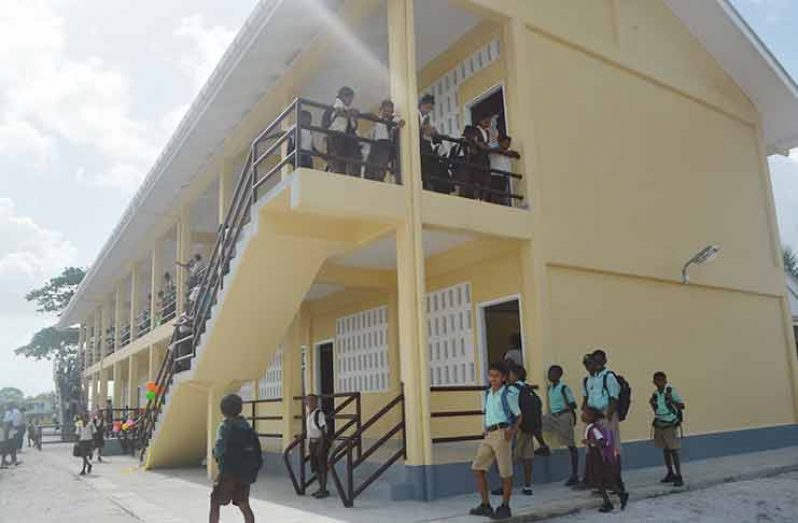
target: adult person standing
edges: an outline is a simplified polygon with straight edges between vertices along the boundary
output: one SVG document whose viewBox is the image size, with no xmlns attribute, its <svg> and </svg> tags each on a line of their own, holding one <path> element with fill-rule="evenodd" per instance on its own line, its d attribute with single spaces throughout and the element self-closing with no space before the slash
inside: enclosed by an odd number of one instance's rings
<svg viewBox="0 0 798 523">
<path fill-rule="evenodd" d="M 93 417 L 91 422 L 94 426 L 94 436 L 93 440 L 94 446 L 97 450 L 97 461 L 102 464 L 102 456 L 101 454 L 105 444 L 106 424 L 101 413 L 98 410 Z"/>
<path fill-rule="evenodd" d="M 4 421 L 10 421 L 13 433 L 12 440 L 15 451 L 19 451 L 22 449 L 23 445 L 25 430 L 25 416 L 23 410 L 20 410 L 16 405 L 12 403 L 4 418 Z"/>
<path fill-rule="evenodd" d="M 617 454 L 618 474 L 619 480 L 622 485 L 621 438 L 619 427 L 619 414 L 618 410 L 621 386 L 615 373 L 607 368 L 607 354 L 602 348 L 598 348 L 590 355 L 588 368 L 590 374 L 583 380 L 583 408 L 594 408 L 604 413 L 604 418 L 601 422 L 613 435 L 613 443 Z"/>
</svg>

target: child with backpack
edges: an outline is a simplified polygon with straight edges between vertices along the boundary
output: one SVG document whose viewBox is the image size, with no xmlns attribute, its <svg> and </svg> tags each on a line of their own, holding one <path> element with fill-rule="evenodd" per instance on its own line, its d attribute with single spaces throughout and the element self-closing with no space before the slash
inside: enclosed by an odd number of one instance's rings
<svg viewBox="0 0 798 523">
<path fill-rule="evenodd" d="M 579 458 L 574 436 L 574 427 L 576 423 L 576 411 L 577 405 L 572 389 L 561 381 L 563 374 L 563 368 L 558 365 L 552 365 L 548 370 L 547 375 L 548 381 L 547 394 L 549 413 L 542 417 L 542 431 L 555 435 L 561 444 L 568 449 L 571 460 L 571 474 L 565 485 L 572 486 L 579 484 L 578 469 Z"/>
<path fill-rule="evenodd" d="M 496 519 L 505 519 L 512 516 L 509 504 L 512 490 L 513 468 L 511 449 L 511 444 L 521 421 L 521 413 L 518 403 L 518 395 L 511 393 L 505 382 L 507 373 L 502 363 L 492 363 L 487 371 L 490 387 L 485 393 L 484 436 L 479 446 L 471 467 L 474 472 L 481 503 L 470 511 L 471 515 L 487 516 Z M 502 482 L 502 504 L 494 511 L 490 503 L 486 474 L 495 460 Z"/>
<path fill-rule="evenodd" d="M 209 523 L 219 523 L 220 507 L 231 502 L 239 508 L 246 523 L 252 523 L 256 520 L 249 504 L 250 485 L 255 482 L 262 463 L 261 445 L 258 437 L 245 418 L 241 416 L 242 406 L 242 398 L 235 394 L 230 394 L 221 399 L 220 408 L 225 419 L 219 425 L 216 442 L 213 448 L 213 456 L 219 466 L 219 473 L 211 494 Z"/>
<path fill-rule="evenodd" d="M 330 437 L 325 413 L 318 406 L 318 398 L 312 395 L 307 397 L 306 402 L 306 408 L 307 414 L 306 423 L 307 439 L 308 437 L 311 471 L 316 474 L 319 485 L 319 490 L 312 495 L 314 498 L 321 499 L 328 497 L 329 493 L 326 488 L 328 464 L 328 454 L 330 443 Z"/>
<path fill-rule="evenodd" d="M 582 410 L 582 421 L 587 425 L 583 442 L 587 448 L 587 459 L 593 472 L 603 503 L 599 511 L 603 513 L 611 512 L 614 508 L 607 491 L 614 488 L 619 497 L 621 510 L 625 509 L 629 496 L 625 489 L 620 473 L 619 455 L 613 441 L 613 434 L 602 421 L 605 419 L 602 411 L 593 407 L 588 407 Z"/>
<path fill-rule="evenodd" d="M 510 364 L 508 372 L 508 388 L 517 395 L 518 404 L 521 412 L 521 421 L 513 442 L 513 460 L 522 462 L 524 472 L 524 486 L 521 493 L 529 496 L 533 495 L 531 484 L 532 480 L 532 470 L 534 455 L 534 440 L 538 439 L 540 445 L 547 448 L 541 434 L 542 422 L 542 402 L 532 386 L 526 383 L 527 372 L 523 366 Z M 502 488 L 500 487 L 490 492 L 495 495 L 502 495 Z M 505 364 L 510 363 L 505 359 Z"/>
<path fill-rule="evenodd" d="M 656 448 L 662 449 L 665 463 L 667 470 L 667 475 L 660 481 L 664 483 L 671 483 L 676 487 L 684 486 L 681 472 L 679 452 L 681 446 L 677 431 L 681 424 L 683 418 L 682 414 L 685 404 L 678 393 L 668 382 L 666 374 L 662 370 L 653 374 L 653 382 L 656 388 L 650 400 L 650 404 L 654 413 L 653 425 L 654 437 L 653 437 Z"/>
</svg>

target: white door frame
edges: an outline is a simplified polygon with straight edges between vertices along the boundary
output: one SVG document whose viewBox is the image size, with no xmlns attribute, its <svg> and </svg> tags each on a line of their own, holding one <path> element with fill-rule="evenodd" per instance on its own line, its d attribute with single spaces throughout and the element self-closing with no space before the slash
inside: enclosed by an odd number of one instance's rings
<svg viewBox="0 0 798 523">
<path fill-rule="evenodd" d="M 320 394 L 321 392 L 320 346 L 328 344 L 332 344 L 333 348 L 333 370 L 334 374 L 333 379 L 333 383 L 335 383 L 336 344 L 334 338 L 330 338 L 313 342 L 312 344 L 313 348 L 312 352 L 313 364 L 312 362 L 313 370 L 313 388 L 312 392 L 315 394 Z"/>
<path fill-rule="evenodd" d="M 505 82 L 501 80 L 501 82 L 494 84 L 479 95 L 464 103 L 463 126 L 468 125 L 475 125 L 471 118 L 471 109 L 472 107 L 500 90 L 502 91 L 503 105 L 505 120 L 506 131 L 509 133 L 509 115 L 507 107 L 506 91 Z"/>
<path fill-rule="evenodd" d="M 487 383 L 487 368 L 492 362 L 488 362 L 487 331 L 486 324 L 485 309 L 492 306 L 510 302 L 517 301 L 519 305 L 519 322 L 521 338 L 521 344 L 522 358 L 526 364 L 525 338 L 523 316 L 523 305 L 520 292 L 518 293 L 486 301 L 481 302 L 477 304 L 477 324 L 478 350 L 478 361 L 480 370 L 483 377 L 483 383 Z"/>
</svg>

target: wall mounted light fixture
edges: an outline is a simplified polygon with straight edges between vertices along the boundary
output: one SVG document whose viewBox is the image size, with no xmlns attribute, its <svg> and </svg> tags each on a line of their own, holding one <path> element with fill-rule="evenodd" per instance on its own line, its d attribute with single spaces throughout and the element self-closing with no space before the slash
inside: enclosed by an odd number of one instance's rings
<svg viewBox="0 0 798 523">
<path fill-rule="evenodd" d="M 689 278 L 687 272 L 687 270 L 691 264 L 700 265 L 713 260 L 717 255 L 720 249 L 719 245 L 709 245 L 696 254 L 685 263 L 682 269 L 682 278 L 684 284 L 689 284 Z"/>
</svg>

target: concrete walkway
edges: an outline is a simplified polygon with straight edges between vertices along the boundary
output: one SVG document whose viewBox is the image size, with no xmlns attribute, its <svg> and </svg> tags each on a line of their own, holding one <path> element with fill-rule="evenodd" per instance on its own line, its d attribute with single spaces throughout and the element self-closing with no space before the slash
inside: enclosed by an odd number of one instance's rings
<svg viewBox="0 0 798 523">
<path fill-rule="evenodd" d="M 203 469 L 183 469 L 148 472 L 139 469 L 134 459 L 121 456 L 110 458 L 108 463 L 95 465 L 93 475 L 79 479 L 95 490 L 99 496 L 144 522 L 194 522 L 206 520 L 210 488 Z M 322 501 L 307 497 L 297 497 L 286 479 L 262 474 L 252 490 L 252 506 L 259 521 L 297 522 L 308 523 L 325 522 L 420 522 L 443 521 L 454 523 L 483 521 L 465 514 L 478 501 L 475 495 L 457 496 L 429 503 L 417 502 L 389 502 L 366 495 L 356 500 L 354 509 L 345 509 L 335 496 Z M 687 485 L 681 489 L 660 485 L 659 480 L 663 474 L 662 468 L 633 470 L 625 475 L 632 501 L 703 488 L 731 481 L 764 477 L 798 470 L 798 446 L 783 449 L 687 463 L 684 468 Z M 530 497 L 518 495 L 513 498 L 514 521 L 533 521 L 598 507 L 600 501 L 586 492 L 576 493 L 559 485 L 548 484 L 535 488 L 535 495 Z M 50 446 L 42 456 L 60 469 L 75 470 L 77 463 L 66 446 Z M 229 507 L 223 510 L 222 522 L 242 521 L 236 509 Z"/>
</svg>

